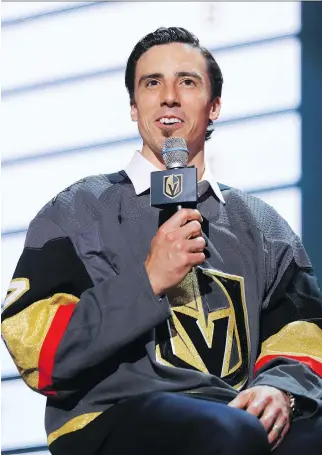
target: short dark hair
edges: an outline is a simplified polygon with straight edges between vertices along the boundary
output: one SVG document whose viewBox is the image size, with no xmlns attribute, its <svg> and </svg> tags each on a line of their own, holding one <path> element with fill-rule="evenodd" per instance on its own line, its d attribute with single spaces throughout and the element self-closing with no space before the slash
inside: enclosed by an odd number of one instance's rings
<svg viewBox="0 0 322 455">
<path fill-rule="evenodd" d="M 129 94 L 131 104 L 135 102 L 134 96 L 135 84 L 135 75 L 136 65 L 141 56 L 153 46 L 174 43 L 181 43 L 188 44 L 195 48 L 197 48 L 206 59 L 208 68 L 208 74 L 211 86 L 211 100 L 221 96 L 223 80 L 222 73 L 218 64 L 210 52 L 205 48 L 200 45 L 198 38 L 184 28 L 174 27 L 164 28 L 166 27 L 161 27 L 154 32 L 150 33 L 144 37 L 136 44 L 129 57 L 127 62 L 125 74 L 125 84 Z M 209 125 L 207 130 L 205 139 L 208 140 L 212 133 L 212 121 L 209 119 Z"/>
</svg>

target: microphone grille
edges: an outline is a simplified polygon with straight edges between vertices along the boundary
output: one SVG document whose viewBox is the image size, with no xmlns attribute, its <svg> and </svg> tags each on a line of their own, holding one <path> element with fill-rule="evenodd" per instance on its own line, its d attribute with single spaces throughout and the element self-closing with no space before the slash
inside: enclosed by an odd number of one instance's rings
<svg viewBox="0 0 322 455">
<path fill-rule="evenodd" d="M 188 153 L 189 155 L 188 149 L 186 143 L 184 139 L 179 137 L 170 137 L 165 140 L 162 150 L 162 155 L 167 169 L 170 169 L 178 167 L 186 167 L 188 162 Z"/>
</svg>

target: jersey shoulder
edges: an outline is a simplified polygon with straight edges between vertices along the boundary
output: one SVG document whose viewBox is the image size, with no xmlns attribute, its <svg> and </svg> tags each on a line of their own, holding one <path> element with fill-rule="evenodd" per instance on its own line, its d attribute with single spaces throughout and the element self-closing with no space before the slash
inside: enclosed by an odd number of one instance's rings
<svg viewBox="0 0 322 455">
<path fill-rule="evenodd" d="M 252 227 L 261 231 L 267 238 L 274 239 L 274 238 L 286 241 L 287 243 L 292 242 L 296 235 L 293 231 L 288 223 L 277 211 L 277 210 L 260 198 L 239 189 L 221 184 L 221 189 L 226 202 L 225 207 L 222 213 L 222 217 L 230 224 L 238 225 L 246 230 Z"/>
<path fill-rule="evenodd" d="M 98 197 L 105 191 L 111 188 L 115 185 L 122 182 L 126 179 L 126 174 L 122 171 L 110 174 L 103 174 L 88 176 L 81 179 L 73 183 L 60 192 L 49 202 L 53 205 L 58 201 L 69 200 L 73 198 L 79 191 L 92 194 L 96 197 Z"/>
<path fill-rule="evenodd" d="M 59 224 L 59 220 L 79 220 L 79 222 L 85 224 L 86 220 L 90 221 L 100 209 L 100 200 L 103 198 L 106 202 L 106 198 L 111 198 L 114 202 L 117 198 L 111 193 L 116 193 L 115 189 L 127 180 L 127 175 L 122 171 L 116 173 L 95 175 L 85 177 L 75 182 L 60 192 L 47 203 L 37 214 L 36 218 L 48 217 Z"/>
</svg>

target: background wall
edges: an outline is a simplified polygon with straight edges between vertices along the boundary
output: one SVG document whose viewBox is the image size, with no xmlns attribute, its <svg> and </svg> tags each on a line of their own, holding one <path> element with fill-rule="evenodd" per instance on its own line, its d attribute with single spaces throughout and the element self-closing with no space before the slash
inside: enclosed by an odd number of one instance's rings
<svg viewBox="0 0 322 455">
<path fill-rule="evenodd" d="M 113 172 L 124 167 L 140 144 L 136 124 L 130 121 L 128 96 L 124 84 L 124 68 L 126 60 L 136 42 L 144 35 L 160 26 L 183 26 L 196 34 L 202 43 L 212 51 L 222 69 L 224 77 L 222 113 L 212 140 L 207 145 L 207 161 L 221 182 L 235 186 L 258 195 L 277 209 L 309 246 L 308 250 L 318 271 L 322 272 L 321 262 L 315 250 L 321 251 L 321 206 L 313 195 L 322 195 L 319 173 L 321 157 L 317 139 L 321 136 L 316 95 L 311 83 L 318 85 L 322 67 L 318 60 L 318 46 L 314 47 L 318 26 L 317 13 L 295 2 L 267 3 L 180 2 L 176 3 L 70 2 L 6 2 L 2 4 L 2 132 L 3 136 L 2 175 L 2 300 L 23 247 L 27 226 L 40 208 L 66 186 L 86 175 Z M 2 343 L 2 454 L 45 453 L 46 440 L 43 425 L 45 399 L 29 390 L 17 376 L 17 371 Z M 308 85 L 307 92 L 303 91 L 303 77 Z M 308 126 L 307 132 L 302 129 L 305 121 Z"/>
</svg>

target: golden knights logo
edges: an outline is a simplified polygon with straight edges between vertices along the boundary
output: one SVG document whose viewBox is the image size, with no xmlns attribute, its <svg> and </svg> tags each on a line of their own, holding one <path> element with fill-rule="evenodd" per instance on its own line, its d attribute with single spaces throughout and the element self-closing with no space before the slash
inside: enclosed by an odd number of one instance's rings
<svg viewBox="0 0 322 455">
<path fill-rule="evenodd" d="M 164 195 L 172 199 L 180 195 L 182 192 L 183 175 L 181 174 L 170 174 L 172 175 L 164 176 L 163 185 L 163 191 Z"/>
<path fill-rule="evenodd" d="M 171 306 L 172 318 L 159 326 L 156 331 L 156 360 L 164 365 L 192 369 L 215 375 L 236 389 L 240 389 L 247 381 L 250 347 L 248 321 L 245 300 L 244 279 L 238 276 L 226 274 L 210 269 L 203 269 L 198 267 L 191 272 L 182 283 L 173 290 L 168 296 Z"/>
</svg>

